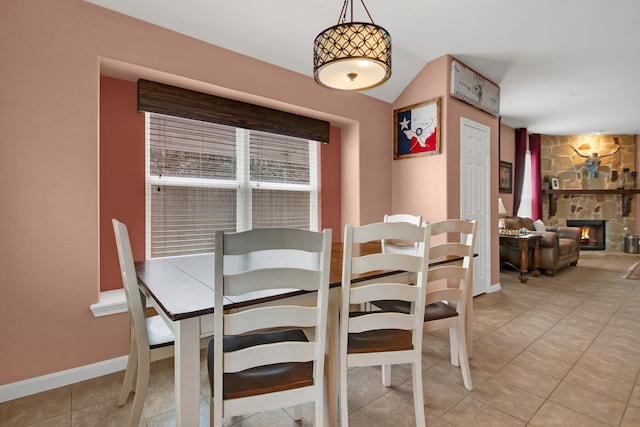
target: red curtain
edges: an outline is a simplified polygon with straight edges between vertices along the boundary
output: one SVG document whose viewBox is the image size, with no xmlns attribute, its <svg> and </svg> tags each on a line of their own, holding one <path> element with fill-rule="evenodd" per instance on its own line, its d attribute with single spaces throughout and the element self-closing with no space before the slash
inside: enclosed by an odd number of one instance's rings
<svg viewBox="0 0 640 427">
<path fill-rule="evenodd" d="M 525 160 L 528 142 L 527 128 L 519 128 L 515 130 L 515 155 L 513 192 L 514 192 L 513 205 L 513 215 L 516 216 L 521 202 L 523 182 L 524 180 L 524 172 Z"/>
<path fill-rule="evenodd" d="M 535 220 L 542 218 L 541 166 L 541 138 L 540 134 L 533 134 L 529 136 L 529 147 L 531 162 L 531 179 L 532 201 L 532 219 Z"/>
</svg>

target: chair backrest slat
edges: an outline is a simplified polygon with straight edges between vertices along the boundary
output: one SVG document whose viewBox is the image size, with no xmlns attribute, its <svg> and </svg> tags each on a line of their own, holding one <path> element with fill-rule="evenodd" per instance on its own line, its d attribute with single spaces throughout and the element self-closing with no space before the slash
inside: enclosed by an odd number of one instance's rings
<svg viewBox="0 0 640 427">
<path fill-rule="evenodd" d="M 401 237 L 397 237 L 393 239 L 382 238 L 381 241 L 382 252 L 409 252 L 413 249 L 414 251 L 417 250 L 417 244 L 411 245 L 410 242 L 411 239 L 405 239 Z M 422 225 L 422 215 L 417 215 L 407 214 L 399 213 L 401 214 L 385 215 L 383 222 L 388 223 L 406 223 L 416 225 Z"/>
<path fill-rule="evenodd" d="M 351 269 L 353 274 L 361 274 L 367 272 L 379 270 L 394 270 L 415 271 L 419 270 L 421 263 L 421 258 L 410 253 L 399 253 L 395 252 L 391 253 L 390 252 L 367 255 L 353 259 Z"/>
<path fill-rule="evenodd" d="M 348 333 L 357 333 L 375 330 L 388 329 L 415 330 L 415 324 L 418 320 L 422 324 L 422 318 L 414 315 L 397 312 L 391 312 L 387 313 L 383 312 L 373 312 L 366 316 L 362 316 L 354 317 L 349 320 Z"/>
<path fill-rule="evenodd" d="M 281 327 L 311 327 L 316 325 L 318 313 L 316 307 L 291 306 L 264 307 L 232 313 L 225 314 L 224 335 L 238 335 L 257 330 Z"/>
<path fill-rule="evenodd" d="M 420 288 L 414 287 L 409 287 L 404 283 L 398 283 L 390 282 L 384 285 L 379 284 L 365 285 L 352 288 L 350 296 L 351 300 L 351 304 L 361 304 L 378 299 L 393 299 L 405 301 L 416 301 L 419 297 Z"/>
<path fill-rule="evenodd" d="M 307 270 L 292 268 L 268 268 L 266 269 L 258 269 L 225 276 L 225 294 L 229 296 L 234 296 L 246 294 L 246 293 L 270 289 L 300 289 L 308 291 L 312 291 L 317 289 L 317 283 L 320 278 L 321 271 L 315 270 Z"/>
<path fill-rule="evenodd" d="M 256 366 L 256 360 L 260 360 L 260 365 L 271 365 L 280 363 L 284 360 L 291 362 L 304 362 L 315 359 L 316 355 L 316 347 L 315 343 L 303 342 L 282 342 L 280 343 L 268 344 L 246 348 L 232 353 L 224 353 L 224 373 L 230 373 L 237 372 L 252 368 Z"/>
</svg>

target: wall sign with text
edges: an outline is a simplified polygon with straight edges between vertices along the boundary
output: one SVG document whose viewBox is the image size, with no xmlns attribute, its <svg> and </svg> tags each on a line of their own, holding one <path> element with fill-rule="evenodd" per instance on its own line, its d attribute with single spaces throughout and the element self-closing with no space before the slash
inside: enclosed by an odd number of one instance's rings
<svg viewBox="0 0 640 427">
<path fill-rule="evenodd" d="M 451 96 L 452 96 L 493 115 L 499 117 L 500 91 L 500 87 L 457 60 L 452 60 L 451 65 Z"/>
</svg>

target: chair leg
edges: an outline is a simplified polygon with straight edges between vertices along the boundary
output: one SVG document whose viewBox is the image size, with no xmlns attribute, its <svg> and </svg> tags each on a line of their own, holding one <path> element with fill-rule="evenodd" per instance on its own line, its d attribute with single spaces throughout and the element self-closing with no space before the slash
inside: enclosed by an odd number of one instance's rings
<svg viewBox="0 0 640 427">
<path fill-rule="evenodd" d="M 382 382 L 385 387 L 390 387 L 391 385 L 391 365 L 382 365 Z"/>
<path fill-rule="evenodd" d="M 412 376 L 413 386 L 414 406 L 416 422 L 416 427 L 425 427 L 426 423 L 425 421 L 424 408 L 423 394 L 422 371 L 422 361 L 420 357 L 420 360 L 416 361 L 412 364 Z"/>
<path fill-rule="evenodd" d="M 215 426 L 214 419 L 214 400 L 212 395 L 210 398 L 209 404 L 210 406 L 210 426 Z"/>
<path fill-rule="evenodd" d="M 459 362 L 458 357 L 459 353 L 458 346 L 458 338 L 457 327 L 450 327 L 449 330 L 450 350 L 450 354 L 451 364 L 454 366 L 459 366 Z"/>
<path fill-rule="evenodd" d="M 150 371 L 150 355 L 148 351 L 145 354 L 139 355 L 137 374 L 137 378 L 133 403 L 130 414 L 129 421 L 129 427 L 138 427 L 144 406 L 144 404 L 146 397 Z"/>
<path fill-rule="evenodd" d="M 340 360 L 340 394 L 339 398 L 340 414 L 340 427 L 348 427 L 348 419 L 347 386 L 347 375 L 346 360 Z M 344 357 L 346 358 L 346 355 L 341 355 L 341 359 Z"/>
<path fill-rule="evenodd" d="M 127 365 L 124 380 L 122 385 L 118 402 L 118 406 L 122 406 L 127 403 L 130 393 L 134 391 L 134 386 L 136 379 L 138 359 L 136 338 L 134 330 L 132 328 L 130 338 L 130 347 Z"/>
<path fill-rule="evenodd" d="M 314 426 L 316 425 L 324 427 L 327 427 L 328 423 L 326 421 L 325 414 L 325 410 L 324 405 L 320 404 L 317 400 L 315 403 L 314 401 L 314 407 L 315 415 Z M 299 418 L 302 419 L 302 416 Z"/>
<path fill-rule="evenodd" d="M 472 390 L 473 388 L 469 365 L 467 349 L 466 342 L 466 337 L 464 331 L 464 326 L 462 323 L 458 328 L 457 333 L 457 337 L 459 354 L 458 358 L 459 360 L 463 378 L 464 385 L 467 390 Z"/>
<path fill-rule="evenodd" d="M 302 418 L 302 409 L 301 405 L 295 405 L 293 409 L 293 417 L 294 421 L 300 421 Z"/>
</svg>

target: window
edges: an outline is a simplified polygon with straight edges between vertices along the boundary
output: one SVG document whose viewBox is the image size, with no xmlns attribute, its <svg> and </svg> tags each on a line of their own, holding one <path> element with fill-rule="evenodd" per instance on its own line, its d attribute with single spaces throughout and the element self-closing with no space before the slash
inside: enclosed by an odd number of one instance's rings
<svg viewBox="0 0 640 427">
<path fill-rule="evenodd" d="M 523 175 L 523 180 L 520 205 L 518 211 L 516 215 L 520 217 L 525 217 L 532 218 L 532 207 L 533 203 L 532 198 L 532 179 L 531 156 L 531 152 L 527 149 L 525 156 L 524 170 Z"/>
<path fill-rule="evenodd" d="M 146 214 L 147 258 L 203 253 L 214 251 L 214 230 L 239 231 L 260 227 L 283 226 L 318 230 L 320 222 L 319 213 L 319 143 L 295 137 L 146 112 Z"/>
</svg>

